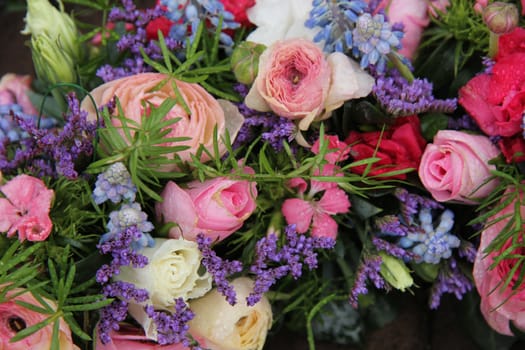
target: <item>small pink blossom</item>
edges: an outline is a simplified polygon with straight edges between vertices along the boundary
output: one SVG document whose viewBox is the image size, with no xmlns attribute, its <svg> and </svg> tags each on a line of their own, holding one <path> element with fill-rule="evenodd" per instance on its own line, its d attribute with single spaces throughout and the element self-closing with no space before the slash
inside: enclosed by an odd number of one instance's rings
<svg viewBox="0 0 525 350">
<path fill-rule="evenodd" d="M 328 145 L 328 151 L 325 155 L 325 159 L 328 163 L 333 164 L 348 159 L 350 148 L 348 144 L 339 140 L 338 136 L 334 135 L 325 135 L 324 138 Z M 318 154 L 320 150 L 320 143 L 319 138 L 314 144 L 311 149 L 314 154 Z"/>
<path fill-rule="evenodd" d="M 18 104 L 22 108 L 23 112 L 32 115 L 38 115 L 37 111 L 31 102 L 27 93 L 30 89 L 32 78 L 28 75 L 18 75 L 11 73 L 3 75 L 0 81 L 0 105 Z"/>
<path fill-rule="evenodd" d="M 0 191 L 6 198 L 0 198 L 0 232 L 7 232 L 7 236 L 11 238 L 18 230 L 18 237 L 20 241 L 28 240 L 31 241 L 43 241 L 51 234 L 52 224 L 49 214 L 51 205 L 54 195 L 54 191 L 47 188 L 41 179 L 25 175 L 19 175 L 0 187 Z"/>
<path fill-rule="evenodd" d="M 348 212 L 351 205 L 345 191 L 337 187 L 337 183 L 311 180 L 310 185 L 310 191 L 305 195 L 307 184 L 303 179 L 299 178 L 291 179 L 288 185 L 298 190 L 300 198 L 293 198 L 285 200 L 281 210 L 288 224 L 295 224 L 297 233 L 305 233 L 312 225 L 311 235 L 314 237 L 325 237 L 336 238 L 338 227 L 336 221 L 330 216 L 338 214 L 343 214 Z M 337 167 L 329 164 L 324 167 L 322 173 L 323 176 L 335 176 Z M 322 191 L 325 191 L 319 200 L 315 200 L 314 196 Z"/>
</svg>

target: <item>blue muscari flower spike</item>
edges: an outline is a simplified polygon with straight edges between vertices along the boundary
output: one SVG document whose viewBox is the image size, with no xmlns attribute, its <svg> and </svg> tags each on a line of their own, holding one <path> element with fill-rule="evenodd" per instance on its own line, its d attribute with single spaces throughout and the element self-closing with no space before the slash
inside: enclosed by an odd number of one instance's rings
<svg viewBox="0 0 525 350">
<path fill-rule="evenodd" d="M 355 29 L 353 31 L 354 46 L 358 48 L 361 58 L 360 64 L 361 68 L 365 68 L 373 64 L 379 72 L 383 72 L 385 68 L 387 60 L 387 55 L 395 49 L 401 49 L 401 39 L 403 36 L 403 32 L 392 29 L 391 25 L 387 22 L 382 14 L 377 14 L 373 16 L 368 13 L 360 15 L 357 20 Z"/>
<path fill-rule="evenodd" d="M 368 6 L 364 1 L 358 0 L 341 0 L 337 1 L 327 0 L 313 0 L 312 4 L 313 6 L 310 12 L 310 16 L 305 23 L 307 28 L 321 27 L 321 29 L 314 38 L 314 42 L 319 42 L 324 41 L 324 51 L 330 53 L 335 51 L 340 52 L 351 51 L 355 55 L 359 53 L 354 47 L 353 30 L 359 17 L 368 10 Z"/>
<path fill-rule="evenodd" d="M 124 200 L 130 201 L 130 202 L 134 201 L 137 190 L 136 186 L 132 182 L 130 174 L 123 163 L 117 162 L 108 167 L 103 173 L 99 174 L 95 186 L 93 193 L 93 198 L 96 204 L 100 204 L 108 200 L 116 204 Z"/>
<path fill-rule="evenodd" d="M 431 209 L 421 209 L 418 216 L 421 230 L 418 232 L 409 232 L 406 236 L 401 238 L 399 242 L 400 246 L 406 249 L 410 248 L 414 254 L 420 257 L 416 262 L 424 262 L 432 264 L 437 264 L 442 259 L 447 259 L 451 257 L 452 252 L 452 248 L 456 248 L 460 246 L 460 242 L 459 238 L 449 232 L 454 224 L 454 215 L 452 211 L 447 209 L 441 214 L 439 223 L 434 227 Z"/>
<path fill-rule="evenodd" d="M 185 44 L 188 38 L 191 44 L 193 41 L 198 27 L 201 22 L 205 22 L 209 23 L 214 27 L 218 27 L 221 15 L 223 20 L 221 29 L 236 29 L 241 25 L 234 21 L 233 14 L 225 10 L 224 5 L 218 0 L 162 0 L 160 4 L 166 7 L 166 17 L 176 23 L 170 28 L 169 36 L 174 39 Z M 231 48 L 233 44 L 232 38 L 227 34 L 222 32 L 219 38 L 220 42 L 227 48 Z M 188 37 L 188 25 L 192 29 Z"/>
</svg>

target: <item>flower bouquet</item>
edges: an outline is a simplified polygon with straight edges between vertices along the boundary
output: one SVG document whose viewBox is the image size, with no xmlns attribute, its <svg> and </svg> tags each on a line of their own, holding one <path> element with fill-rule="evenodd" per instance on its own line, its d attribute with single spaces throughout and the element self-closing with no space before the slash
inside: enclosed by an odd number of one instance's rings
<svg viewBox="0 0 525 350">
<path fill-rule="evenodd" d="M 414 0 L 161 0 L 139 7 L 132 0 L 27 0 L 25 26 L 34 66 L 34 76 L 4 74 L 0 83 L 0 349 L 183 349 L 260 350 L 275 332 L 294 331 L 304 335 L 311 350 L 321 340 L 344 344 L 361 344 L 370 324 L 385 324 L 395 317 L 392 306 L 403 292 L 425 296 L 428 309 L 437 309 L 445 293 L 463 301 L 469 331 L 483 349 L 507 349 L 519 345 L 525 331 L 524 179 L 525 57 L 524 1 Z"/>
</svg>

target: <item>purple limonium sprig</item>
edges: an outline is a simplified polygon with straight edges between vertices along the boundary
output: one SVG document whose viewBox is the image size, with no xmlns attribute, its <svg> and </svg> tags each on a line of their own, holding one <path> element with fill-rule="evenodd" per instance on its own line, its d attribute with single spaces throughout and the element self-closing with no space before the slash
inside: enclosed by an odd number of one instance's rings
<svg viewBox="0 0 525 350">
<path fill-rule="evenodd" d="M 233 41 L 230 35 L 223 30 L 228 29 L 234 29 L 239 28 L 240 24 L 235 22 L 233 14 L 225 10 L 224 5 L 218 0 L 161 0 L 161 4 L 165 6 L 166 10 L 166 17 L 175 23 L 170 30 L 170 37 L 184 45 L 187 38 L 191 44 L 194 41 L 197 30 L 201 22 L 208 23 L 210 32 L 215 32 L 222 17 L 222 24 L 219 39 L 225 49 L 233 47 Z"/>
<path fill-rule="evenodd" d="M 17 142 L 25 138 L 30 137 L 28 133 L 22 129 L 15 119 L 15 115 L 22 120 L 31 120 L 42 129 L 49 129 L 57 125 L 57 121 L 52 118 L 40 117 L 24 113 L 21 105 L 15 104 L 8 104 L 6 105 L 0 105 L 0 142 L 7 140 L 10 142 Z"/>
<path fill-rule="evenodd" d="M 78 173 L 75 168 L 75 161 L 80 158 L 91 156 L 93 152 L 93 141 L 98 125 L 94 122 L 87 121 L 87 113 L 80 110 L 80 103 L 73 92 L 67 95 L 68 111 L 64 116 L 64 124 L 62 128 L 45 129 L 39 128 L 37 121 L 32 118 L 28 119 L 14 115 L 14 119 L 22 131 L 27 133 L 28 137 L 21 140 L 11 156 L 8 141 L 0 142 L 0 171 L 7 173 L 13 173 L 22 167 L 40 176 L 50 176 L 55 177 L 62 176 L 72 180 L 78 178 Z"/>
<path fill-rule="evenodd" d="M 207 237 L 203 234 L 197 234 L 197 241 L 198 247 L 202 254 L 202 264 L 211 275 L 218 291 L 225 296 L 227 301 L 232 305 L 236 305 L 236 294 L 234 289 L 227 279 L 229 276 L 242 271 L 243 267 L 241 262 L 236 260 L 230 261 L 220 258 L 211 248 L 212 241 L 210 237 Z"/>
<path fill-rule="evenodd" d="M 99 311 L 100 319 L 98 325 L 98 335 L 104 345 L 111 341 L 110 334 L 111 330 L 118 331 L 120 327 L 119 323 L 125 320 L 127 316 L 129 302 L 142 303 L 148 299 L 148 293 L 146 290 L 136 288 L 133 284 L 121 281 L 118 281 L 105 285 L 102 292 L 108 298 L 116 298 L 112 303 L 104 307 Z"/>
<path fill-rule="evenodd" d="M 406 262 L 414 259 L 415 255 L 413 252 L 408 251 L 397 245 L 377 237 L 373 237 L 372 242 L 375 247 L 378 251 L 383 251 L 388 254 L 392 256 L 403 260 Z"/>
<path fill-rule="evenodd" d="M 267 142 L 277 151 L 283 150 L 283 141 L 291 142 L 294 138 L 296 131 L 296 127 L 293 121 L 287 118 L 280 117 L 270 112 L 259 112 L 249 108 L 242 102 L 236 104 L 240 112 L 245 118 L 244 122 L 232 146 L 236 149 L 251 142 L 260 135 L 262 140 Z M 248 86 L 241 84 L 237 84 L 235 89 L 240 95 L 244 99 L 248 92 Z"/>
<path fill-rule="evenodd" d="M 400 214 L 406 225 L 412 225 L 414 221 L 416 216 L 421 208 L 438 209 L 443 209 L 443 206 L 437 202 L 429 198 L 413 193 L 408 192 L 408 190 L 398 187 L 394 192 L 395 197 L 400 201 L 401 208 L 400 209 Z"/>
<path fill-rule="evenodd" d="M 407 226 L 402 223 L 398 215 L 386 215 L 385 216 L 374 218 L 374 224 L 375 228 L 379 231 L 381 235 L 393 236 L 397 236 L 401 237 L 406 235 L 410 230 Z"/>
<path fill-rule="evenodd" d="M 98 175 L 93 194 L 94 203 L 100 204 L 108 200 L 116 204 L 124 200 L 130 201 L 134 201 L 137 190 L 131 179 L 131 176 L 124 164 L 120 162 L 118 162 L 111 165 L 102 173 Z"/>
<path fill-rule="evenodd" d="M 463 130 L 478 131 L 480 130 L 478 126 L 471 116 L 465 114 L 458 118 L 449 118 L 448 121 L 447 129 L 458 130 Z"/>
<path fill-rule="evenodd" d="M 335 240 L 327 237 L 312 237 L 296 233 L 295 225 L 290 225 L 285 228 L 286 239 L 280 250 L 277 243 L 278 239 L 276 234 L 272 233 L 258 241 L 256 245 L 254 262 L 250 268 L 250 272 L 255 275 L 254 289 L 247 298 L 247 305 L 255 305 L 276 281 L 288 275 L 297 280 L 302 274 L 302 269 L 305 264 L 310 271 L 316 268 L 318 263 L 316 249 L 332 249 L 335 245 Z"/>
<path fill-rule="evenodd" d="M 359 295 L 365 295 L 369 292 L 366 284 L 367 280 L 371 281 L 377 289 L 384 289 L 389 288 L 388 285 L 380 274 L 382 262 L 381 256 L 368 256 L 361 261 L 354 281 L 354 285 L 351 290 L 349 296 L 349 302 L 354 308 L 358 308 L 358 299 Z"/>
<path fill-rule="evenodd" d="M 311 28 L 320 27 L 319 31 L 314 38 L 314 42 L 320 42 L 324 41 L 324 51 L 328 53 L 335 52 L 344 52 L 349 51 L 358 54 L 358 50 L 354 45 L 353 31 L 360 15 L 369 9 L 365 1 L 357 0 L 343 0 L 335 2 L 328 0 L 314 0 L 312 3 L 312 9 L 305 24 L 306 27 Z"/>
<path fill-rule="evenodd" d="M 432 288 L 430 299 L 430 309 L 437 309 L 440 304 L 441 296 L 446 293 L 450 293 L 455 295 L 457 299 L 461 300 L 466 293 L 473 289 L 473 285 L 471 281 L 461 270 L 457 265 L 457 261 L 452 257 L 446 267 L 442 268 L 438 274 L 438 277 Z"/>
<path fill-rule="evenodd" d="M 145 310 L 146 314 L 152 319 L 156 326 L 157 334 L 157 341 L 160 345 L 164 345 L 178 343 L 182 343 L 185 347 L 190 347 L 190 340 L 188 332 L 189 328 L 188 322 L 194 318 L 194 314 L 182 298 L 175 299 L 175 308 L 174 313 L 163 311 L 155 310 L 152 305 L 146 305 Z"/>
<path fill-rule="evenodd" d="M 427 80 L 417 78 L 410 82 L 405 78 L 396 70 L 389 70 L 387 74 L 378 74 L 376 82 L 373 88 L 373 93 L 382 107 L 390 114 L 397 116 L 403 116 L 417 114 L 425 112 L 436 112 L 451 113 L 457 108 L 457 99 L 438 99 L 433 96 L 433 84 Z"/>
<path fill-rule="evenodd" d="M 162 57 L 162 52 L 157 42 L 148 39 L 146 29 L 149 22 L 166 14 L 160 5 L 150 8 L 141 10 L 137 9 L 132 0 L 122 0 L 122 8 L 118 7 L 114 7 L 110 12 L 108 16 L 108 20 L 115 23 L 122 22 L 133 24 L 133 30 L 123 35 L 116 44 L 118 50 L 123 53 L 127 53 L 131 56 L 125 59 L 122 66 L 118 67 L 113 67 L 110 65 L 104 65 L 97 70 L 97 76 L 106 82 L 139 73 L 152 71 L 152 68 L 144 62 L 141 51 L 142 49 L 146 55 L 153 60 L 160 60 Z M 166 47 L 171 50 L 181 47 L 181 43 L 167 36 L 165 39 Z"/>
<path fill-rule="evenodd" d="M 458 249 L 458 256 L 465 259 L 467 261 L 471 263 L 474 263 L 477 254 L 477 250 L 475 246 L 471 242 L 467 241 L 462 241 L 461 244 Z"/>
</svg>

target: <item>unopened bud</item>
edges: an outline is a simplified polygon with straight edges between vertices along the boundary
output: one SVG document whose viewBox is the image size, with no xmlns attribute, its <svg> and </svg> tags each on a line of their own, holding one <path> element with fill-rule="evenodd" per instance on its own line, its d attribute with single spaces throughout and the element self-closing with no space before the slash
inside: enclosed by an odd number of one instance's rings
<svg viewBox="0 0 525 350">
<path fill-rule="evenodd" d="M 249 85 L 254 81 L 258 71 L 259 57 L 266 48 L 266 46 L 252 42 L 247 41 L 245 42 L 241 42 L 234 50 L 231 57 L 231 64 L 235 76 L 238 81 L 243 84 Z"/>
<path fill-rule="evenodd" d="M 31 43 L 33 63 L 34 65 L 37 77 L 43 81 L 51 85 L 59 83 L 74 83 L 77 81 L 76 76 L 74 62 L 67 52 L 60 47 L 57 42 L 48 37 L 45 33 L 37 36 L 32 36 Z"/>
<path fill-rule="evenodd" d="M 509 3 L 499 2 L 495 2 L 486 6 L 483 12 L 483 19 L 490 31 L 498 35 L 508 33 L 514 29 L 518 25 L 519 19 L 519 15 L 518 10 L 515 4 Z"/>
<path fill-rule="evenodd" d="M 382 260 L 382 263 L 380 273 L 383 278 L 392 286 L 397 289 L 403 291 L 413 285 L 413 279 L 411 275 L 409 270 L 403 261 L 399 259 L 382 252 L 379 253 Z"/>
</svg>

